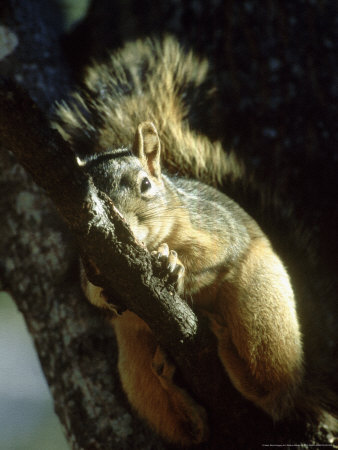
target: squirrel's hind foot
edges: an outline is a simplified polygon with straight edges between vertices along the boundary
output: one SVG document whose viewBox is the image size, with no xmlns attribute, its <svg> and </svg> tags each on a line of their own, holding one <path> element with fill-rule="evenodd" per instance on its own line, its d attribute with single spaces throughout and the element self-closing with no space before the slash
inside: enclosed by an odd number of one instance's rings
<svg viewBox="0 0 338 450">
<path fill-rule="evenodd" d="M 151 368 L 154 374 L 158 379 L 162 387 L 169 395 L 170 406 L 173 413 L 174 420 L 172 433 L 173 431 L 175 438 L 181 445 L 188 446 L 206 441 L 209 435 L 209 431 L 206 412 L 203 407 L 198 404 L 184 389 L 175 384 L 174 377 L 176 368 L 164 350 L 158 345 L 152 361 Z"/>
</svg>

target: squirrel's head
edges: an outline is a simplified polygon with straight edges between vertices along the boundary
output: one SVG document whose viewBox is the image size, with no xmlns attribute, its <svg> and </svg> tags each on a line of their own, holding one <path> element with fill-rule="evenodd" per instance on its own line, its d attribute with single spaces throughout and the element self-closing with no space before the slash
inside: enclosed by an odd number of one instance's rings
<svg viewBox="0 0 338 450">
<path fill-rule="evenodd" d="M 160 156 L 161 146 L 159 137 L 156 128 L 152 122 L 143 122 L 137 127 L 133 145 L 129 148 L 121 148 L 91 155 L 84 159 L 77 158 L 78 163 L 92 178 L 97 188 L 105 192 L 111 198 L 115 205 L 128 222 L 136 237 L 147 245 L 151 244 L 152 236 L 158 234 L 156 229 L 160 226 L 159 216 L 166 204 L 166 200 L 161 173 Z"/>
</svg>

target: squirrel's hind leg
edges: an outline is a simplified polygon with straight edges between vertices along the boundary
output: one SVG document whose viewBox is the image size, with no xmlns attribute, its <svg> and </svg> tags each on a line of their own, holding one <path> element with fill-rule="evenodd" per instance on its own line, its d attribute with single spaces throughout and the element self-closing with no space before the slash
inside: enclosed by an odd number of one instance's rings
<svg viewBox="0 0 338 450">
<path fill-rule="evenodd" d="M 163 388 L 168 394 L 170 399 L 170 403 L 177 416 L 178 421 L 180 422 L 188 437 L 188 443 L 197 443 L 204 442 L 208 435 L 207 417 L 204 408 L 197 404 L 187 392 L 182 388 L 175 384 L 174 380 L 174 376 L 176 369 L 174 365 L 160 346 L 157 346 L 154 357 L 152 361 L 152 370 L 160 382 Z"/>
<path fill-rule="evenodd" d="M 222 292 L 216 311 L 209 315 L 212 329 L 218 339 L 218 350 L 219 356 L 234 386 L 248 399 L 264 410 L 276 420 L 283 418 L 296 407 L 297 397 L 303 374 L 303 354 L 301 336 L 295 308 L 294 296 L 289 278 L 283 265 L 266 240 L 257 239 L 253 241 L 239 269 L 224 281 Z"/>
<path fill-rule="evenodd" d="M 137 412 L 161 435 L 171 442 L 185 446 L 201 443 L 208 438 L 208 428 L 205 410 L 182 388 L 176 384 L 174 378 L 175 368 L 162 349 L 156 344 L 154 336 L 144 322 L 128 310 L 114 321 L 114 325 L 119 346 L 119 371 L 122 384 L 130 402 Z"/>
</svg>

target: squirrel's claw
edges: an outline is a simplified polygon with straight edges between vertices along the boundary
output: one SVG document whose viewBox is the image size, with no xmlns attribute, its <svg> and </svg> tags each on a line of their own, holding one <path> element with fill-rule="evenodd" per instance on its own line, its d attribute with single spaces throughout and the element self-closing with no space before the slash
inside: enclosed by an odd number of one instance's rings
<svg viewBox="0 0 338 450">
<path fill-rule="evenodd" d="M 164 243 L 162 244 L 161 244 L 157 250 L 152 252 L 153 255 L 157 256 L 158 259 L 161 259 L 168 258 L 169 254 L 169 248 L 168 244 Z"/>
<path fill-rule="evenodd" d="M 164 243 L 159 246 L 158 251 L 153 251 L 152 254 L 162 261 L 163 265 L 167 270 L 169 274 L 170 281 L 177 284 L 177 288 L 180 292 L 183 287 L 183 277 L 185 272 L 185 268 L 179 259 L 176 250 L 169 250 L 168 244 Z"/>
</svg>

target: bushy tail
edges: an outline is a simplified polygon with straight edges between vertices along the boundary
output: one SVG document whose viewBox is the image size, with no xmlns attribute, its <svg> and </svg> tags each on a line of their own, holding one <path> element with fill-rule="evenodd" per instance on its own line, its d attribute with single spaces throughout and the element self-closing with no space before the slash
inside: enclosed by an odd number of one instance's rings
<svg viewBox="0 0 338 450">
<path fill-rule="evenodd" d="M 199 132 L 213 122 L 213 99 L 216 93 L 208 76 L 208 62 L 198 58 L 189 51 L 185 51 L 174 38 L 167 36 L 161 41 L 153 39 L 140 40 L 126 45 L 119 51 L 113 53 L 106 63 L 95 63 L 87 69 L 83 87 L 81 91 L 73 95 L 69 102 L 58 105 L 56 112 L 57 116 L 55 124 L 64 137 L 74 145 L 76 152 L 80 154 L 106 150 L 110 148 L 127 147 L 132 144 L 136 128 L 139 123 L 149 120 L 153 122 L 158 130 L 162 145 L 163 164 L 171 171 L 192 176 L 213 185 L 220 185 L 225 176 L 243 177 L 243 168 L 232 152 L 226 154 L 219 142 L 212 142 Z"/>
</svg>

